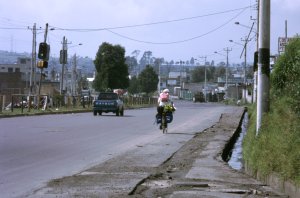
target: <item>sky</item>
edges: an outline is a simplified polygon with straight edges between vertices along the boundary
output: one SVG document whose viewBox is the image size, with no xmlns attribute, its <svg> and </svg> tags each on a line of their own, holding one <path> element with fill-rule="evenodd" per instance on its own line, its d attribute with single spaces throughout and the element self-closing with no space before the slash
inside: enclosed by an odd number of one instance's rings
<svg viewBox="0 0 300 198">
<path fill-rule="evenodd" d="M 75 54 L 83 57 L 87 56 L 94 59 L 100 45 L 104 42 L 120 45 L 125 48 L 126 56 L 134 56 L 133 51 L 141 51 L 137 57 L 139 60 L 145 51 L 151 51 L 153 57 L 163 58 L 167 61 L 186 61 L 195 58 L 197 62 L 203 63 L 206 56 L 206 61 L 226 62 L 226 53 L 225 49 L 229 49 L 228 58 L 230 63 L 240 63 L 245 60 L 241 55 L 244 43 L 249 33 L 251 40 L 247 42 L 247 62 L 253 62 L 253 54 L 256 48 L 255 32 L 257 28 L 256 20 L 257 16 L 257 0 L 131 0 L 8 0 L 0 0 L 0 50 L 18 52 L 31 52 L 33 35 L 32 29 L 35 22 L 37 26 L 37 43 L 43 42 L 46 22 L 49 26 L 47 41 L 51 48 L 50 54 L 57 57 L 62 47 L 62 42 L 64 35 L 68 42 L 68 51 L 69 55 Z M 271 0 L 271 33 L 270 46 L 271 54 L 278 54 L 278 37 L 285 37 L 285 21 L 287 21 L 287 30 L 288 38 L 300 33 L 299 21 L 300 17 L 300 0 Z M 255 23 L 251 32 L 250 27 Z M 240 25 L 234 23 L 239 21 Z"/>
</svg>

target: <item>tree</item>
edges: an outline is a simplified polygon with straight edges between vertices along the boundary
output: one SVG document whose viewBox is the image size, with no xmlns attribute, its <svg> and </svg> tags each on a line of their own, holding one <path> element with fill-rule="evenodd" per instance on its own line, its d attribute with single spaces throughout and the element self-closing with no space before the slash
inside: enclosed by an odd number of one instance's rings
<svg viewBox="0 0 300 198">
<path fill-rule="evenodd" d="M 155 91 L 157 89 L 158 81 L 159 81 L 158 76 L 155 72 L 153 68 L 149 65 L 146 65 L 146 67 L 141 73 L 138 78 L 141 89 L 142 92 L 146 92 L 148 94 Z"/>
<path fill-rule="evenodd" d="M 150 51 L 145 51 L 139 62 L 141 67 L 142 68 L 144 69 L 146 65 L 147 65 L 151 64 L 152 52 Z"/>
<path fill-rule="evenodd" d="M 134 56 L 130 57 L 131 56 L 126 56 L 126 61 L 124 62 L 128 65 L 129 69 L 129 73 L 132 74 L 134 73 L 135 69 L 136 67 L 137 69 L 138 64 L 136 58 Z"/>
<path fill-rule="evenodd" d="M 128 92 L 132 94 L 135 94 L 140 92 L 140 86 L 139 82 L 138 77 L 134 76 L 130 79 L 129 85 Z"/>
<path fill-rule="evenodd" d="M 195 59 L 192 57 L 191 56 L 190 64 L 193 65 L 195 64 Z"/>
<path fill-rule="evenodd" d="M 154 69 L 156 73 L 159 73 L 159 68 L 164 61 L 164 58 L 155 58 L 154 63 Z"/>
<path fill-rule="evenodd" d="M 119 45 L 112 45 L 106 42 L 105 42 L 100 46 L 95 58 L 94 63 L 97 71 L 95 79 L 93 83 L 93 87 L 94 87 L 96 91 L 101 91 L 109 89 L 119 89 L 117 88 L 126 89 L 129 85 L 129 78 L 128 67 L 125 61 L 125 49 Z"/>
<path fill-rule="evenodd" d="M 204 82 L 205 80 L 205 67 L 199 66 L 195 68 L 192 72 L 192 82 Z"/>
<path fill-rule="evenodd" d="M 215 76 L 218 77 L 224 77 L 225 79 L 226 73 L 226 66 L 218 66 L 220 67 L 216 67 Z"/>
</svg>

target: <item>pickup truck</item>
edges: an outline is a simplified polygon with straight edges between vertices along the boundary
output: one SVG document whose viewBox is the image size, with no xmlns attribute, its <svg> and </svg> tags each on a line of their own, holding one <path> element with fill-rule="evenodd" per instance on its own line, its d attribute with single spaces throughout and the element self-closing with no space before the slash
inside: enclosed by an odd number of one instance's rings
<svg viewBox="0 0 300 198">
<path fill-rule="evenodd" d="M 96 116 L 97 114 L 102 115 L 103 112 L 107 113 L 111 112 L 116 114 L 116 116 L 123 116 L 124 114 L 124 104 L 117 93 L 109 92 L 101 92 L 98 97 L 93 103 L 93 115 Z"/>
</svg>

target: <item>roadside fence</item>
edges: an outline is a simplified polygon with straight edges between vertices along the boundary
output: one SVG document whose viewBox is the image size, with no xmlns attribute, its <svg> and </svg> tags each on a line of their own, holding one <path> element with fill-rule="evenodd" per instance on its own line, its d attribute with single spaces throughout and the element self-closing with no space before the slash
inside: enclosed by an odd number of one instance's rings
<svg viewBox="0 0 300 198">
<path fill-rule="evenodd" d="M 70 96 L 58 95 L 51 96 L 47 95 L 34 95 L 14 94 L 9 95 L 0 95 L 0 114 L 12 112 L 10 113 L 27 113 L 33 111 L 56 111 L 60 109 L 73 110 L 91 110 L 93 102 L 95 98 L 93 97 Z M 149 106 L 155 106 L 157 103 L 157 98 L 152 97 L 130 96 L 123 96 L 122 99 L 124 103 L 126 108 L 134 107 Z"/>
</svg>

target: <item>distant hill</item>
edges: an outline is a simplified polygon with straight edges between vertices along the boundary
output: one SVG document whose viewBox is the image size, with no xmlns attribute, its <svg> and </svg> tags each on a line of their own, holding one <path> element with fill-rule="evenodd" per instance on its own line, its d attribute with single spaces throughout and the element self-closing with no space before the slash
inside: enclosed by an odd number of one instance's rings
<svg viewBox="0 0 300 198">
<path fill-rule="evenodd" d="M 17 63 L 18 58 L 23 57 L 21 58 L 28 57 L 26 58 L 31 58 L 31 54 L 26 52 L 23 53 L 11 52 L 0 50 L 0 64 L 13 64 Z M 82 69 L 83 72 L 87 74 L 93 74 L 94 70 L 95 72 L 95 67 L 92 59 L 88 57 L 83 57 L 77 56 L 77 69 Z M 57 69 L 61 68 L 61 64 L 59 64 L 59 58 L 57 57 L 50 57 L 49 63 L 49 67 L 52 67 Z M 67 67 L 70 67 L 72 61 L 68 60 L 69 64 L 68 63 Z"/>
<path fill-rule="evenodd" d="M 23 53 L 11 52 L 0 50 L 0 64 L 12 64 L 17 63 L 17 59 L 20 57 L 26 57 L 31 58 L 31 54 L 25 52 Z"/>
</svg>

